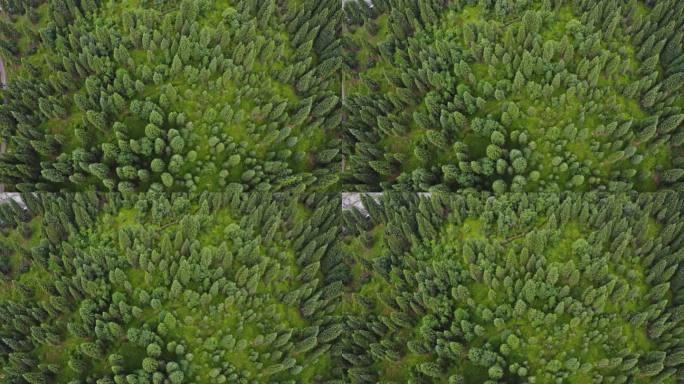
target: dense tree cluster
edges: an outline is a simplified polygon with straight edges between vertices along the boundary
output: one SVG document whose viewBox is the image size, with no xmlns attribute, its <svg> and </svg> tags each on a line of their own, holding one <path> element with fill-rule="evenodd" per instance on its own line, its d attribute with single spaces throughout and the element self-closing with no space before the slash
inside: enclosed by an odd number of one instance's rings
<svg viewBox="0 0 684 384">
<path fill-rule="evenodd" d="M 358 210 L 345 213 L 345 224 L 348 229 L 344 247 L 356 276 L 347 284 L 353 297 L 347 320 L 349 331 L 344 333 L 342 355 L 347 365 L 347 379 L 353 383 L 640 383 L 678 383 L 684 381 L 684 269 L 681 264 L 684 247 L 681 216 L 684 211 L 684 200 L 675 192 L 637 195 L 563 194 L 452 195 L 425 197 L 385 194 L 380 203 L 365 198 L 366 213 Z"/>
<path fill-rule="evenodd" d="M 0 90 L 0 189 L 20 192 L 22 200 L 0 198 L 0 383 L 17 384 L 296 384 L 429 384 L 667 384 L 684 383 L 684 29 L 683 0 L 0 0 L 0 62 L 10 82 Z M 339 188 L 361 192 L 357 206 Z"/>
<path fill-rule="evenodd" d="M 9 147 L 0 158 L 0 181 L 19 191 L 95 190 L 124 192 L 154 190 L 183 191 L 218 190 L 231 183 L 240 183 L 248 190 L 324 190 L 337 183 L 340 157 L 338 127 L 341 122 L 339 68 L 341 64 L 339 30 L 342 9 L 335 0 L 309 2 L 265 0 L 230 1 L 212 0 L 188 0 L 127 2 L 96 0 L 3 0 L 0 21 L 0 55 L 11 66 L 9 88 L 2 93 L 8 103 L 0 108 L 0 134 Z"/>
<path fill-rule="evenodd" d="M 431 196 L 387 193 L 377 200 L 363 195 L 364 208 L 342 211 L 337 196 L 244 193 L 241 184 L 231 184 L 227 193 L 177 194 L 23 194 L 24 206 L 11 200 L 0 207 L 0 381 L 11 383 L 100 383 L 405 383 L 677 383 L 684 380 L 684 269 L 680 264 L 684 250 L 683 221 L 684 201 L 678 193 L 626 194 L 435 194 Z"/>
<path fill-rule="evenodd" d="M 652 1 L 545 0 L 541 1 L 479 0 L 427 1 L 407 0 L 373 0 L 373 7 L 361 0 L 345 2 L 344 44 L 346 108 L 349 117 L 345 129 L 349 157 L 347 184 L 356 190 L 451 191 L 457 190 L 522 191 L 604 190 L 609 191 L 680 189 L 683 178 L 684 110 L 684 3 L 678 0 Z"/>
<path fill-rule="evenodd" d="M 339 199 L 325 195 L 290 196 L 240 193 L 241 185 L 231 184 L 229 193 L 167 196 L 152 193 L 123 198 L 120 194 L 102 195 L 80 193 L 24 195 L 26 209 L 15 203 L 0 204 L 0 383 L 136 384 L 151 383 L 323 383 L 340 376 L 332 347 L 344 329 L 338 309 L 346 267 L 341 261 L 338 237 L 340 226 Z"/>
</svg>

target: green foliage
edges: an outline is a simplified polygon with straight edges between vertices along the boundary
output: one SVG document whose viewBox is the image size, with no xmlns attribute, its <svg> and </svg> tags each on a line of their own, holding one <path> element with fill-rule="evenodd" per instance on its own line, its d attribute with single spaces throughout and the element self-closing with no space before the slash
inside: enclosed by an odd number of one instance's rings
<svg viewBox="0 0 684 384">
<path fill-rule="evenodd" d="M 338 31 L 343 12 L 338 2 L 327 0 L 314 2 L 258 0 L 241 2 L 216 0 L 166 1 L 2 1 L 0 20 L 0 56 L 7 62 L 8 88 L 1 93 L 7 103 L 0 110 L 0 124 L 7 151 L 0 158 L 0 180 L 9 190 L 34 191 L 110 190 L 123 192 L 157 190 L 186 191 L 221 191 L 228 183 L 240 182 L 246 190 L 324 190 L 336 184 L 341 157 L 333 151 L 339 150 L 340 97 Z M 176 181 L 171 183 L 157 160 L 162 160 Z M 134 172 L 118 173 L 121 167 L 131 167 Z M 319 161 L 312 160 L 320 153 L 327 154 Z M 251 171 L 255 177 L 241 177 Z M 142 173 L 143 177 L 130 177 L 134 173 Z M 27 17 L 35 12 L 37 20 Z"/>
<path fill-rule="evenodd" d="M 681 336 L 682 254 L 681 219 L 684 203 L 679 193 L 659 193 L 635 195 L 586 193 L 550 194 L 434 194 L 425 198 L 412 194 L 384 193 L 379 203 L 363 198 L 367 214 L 354 210 L 343 213 L 348 230 L 342 248 L 351 255 L 348 265 L 356 272 L 346 288 L 351 301 L 346 319 L 348 330 L 342 334 L 342 358 L 346 366 L 346 381 L 353 383 L 390 382 L 451 383 L 543 383 L 630 382 L 653 383 L 677 382 L 682 365 Z"/>
<path fill-rule="evenodd" d="M 367 8 L 363 0 L 345 1 L 344 74 L 348 167 L 343 180 L 347 189 L 362 191 L 461 191 L 473 189 L 501 192 L 506 184 L 511 191 L 650 191 L 681 188 L 682 183 L 674 176 L 682 161 L 684 107 L 682 65 L 682 21 L 681 2 L 670 0 L 658 3 L 639 1 L 592 1 L 577 3 L 553 1 L 382 1 L 383 6 Z"/>
<path fill-rule="evenodd" d="M 340 232 L 339 199 L 321 195 L 272 195 L 241 192 L 241 185 L 229 184 L 227 193 L 191 195 L 181 194 L 47 194 L 23 195 L 27 210 L 15 203 L 0 204 L 0 376 L 4 381 L 22 383 L 174 383 L 328 382 L 343 375 L 336 346 L 344 328 L 338 312 L 345 269 L 336 241 Z"/>
</svg>

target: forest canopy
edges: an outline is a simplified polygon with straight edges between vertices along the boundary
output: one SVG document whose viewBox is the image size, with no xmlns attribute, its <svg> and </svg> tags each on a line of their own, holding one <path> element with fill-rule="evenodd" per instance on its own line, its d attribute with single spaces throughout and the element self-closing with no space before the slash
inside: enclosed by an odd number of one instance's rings
<svg viewBox="0 0 684 384">
<path fill-rule="evenodd" d="M 379 202 L 366 196 L 364 209 L 344 212 L 345 237 L 343 246 L 353 278 L 346 286 L 352 300 L 344 303 L 349 331 L 343 333 L 342 357 L 346 366 L 346 381 L 353 383 L 626 383 L 680 383 L 684 378 L 684 326 L 684 269 L 681 264 L 684 242 L 682 217 L 684 202 L 679 194 L 508 194 L 504 196 L 437 194 L 430 197 L 385 193 Z"/>
<path fill-rule="evenodd" d="M 425 195 L 386 193 L 379 197 L 362 196 L 363 207 L 343 210 L 337 195 L 244 193 L 241 185 L 231 184 L 227 193 L 177 194 L 22 194 L 24 206 L 12 200 L 0 206 L 0 381 L 11 383 L 124 384 L 137 383 L 442 383 L 459 384 L 482 383 L 680 383 L 684 378 L 684 284 L 682 219 L 684 201 L 678 193 L 613 194 L 589 193 L 541 194 L 439 194 Z"/>
<path fill-rule="evenodd" d="M 348 159 L 345 186 L 358 191 L 462 191 L 470 189 L 494 191 L 626 191 L 681 190 L 684 173 L 682 145 L 684 141 L 684 45 L 684 2 L 673 0 L 660 1 L 532 0 L 458 0 L 452 1 L 372 0 L 372 8 L 365 0 L 345 1 L 344 46 L 345 130 Z"/>
<path fill-rule="evenodd" d="M 0 0 L 0 319 L 0 384 L 675 384 L 684 380 L 684 0 Z"/>
<path fill-rule="evenodd" d="M 335 0 L 310 2 L 265 0 L 231 1 L 222 0 L 122 1 L 100 0 L 2 0 L 0 16 L 0 57 L 6 61 L 9 88 L 1 92 L 8 104 L 0 106 L 0 135 L 7 144 L 7 152 L 0 157 L 0 181 L 18 191 L 96 190 L 125 192 L 154 190 L 177 191 L 216 191 L 238 181 L 248 190 L 324 190 L 337 183 L 339 167 L 340 81 L 338 72 L 341 62 L 338 33 L 342 10 Z"/>
<path fill-rule="evenodd" d="M 331 348 L 344 329 L 339 306 L 346 266 L 342 263 L 338 239 L 340 229 L 339 198 L 326 195 L 291 196 L 241 193 L 241 186 L 232 183 L 229 193 L 193 195 L 142 194 L 123 199 L 120 194 L 24 194 L 25 208 L 13 201 L 0 207 L 0 383 L 134 384 L 139 383 L 323 383 L 341 375 Z"/>
</svg>

